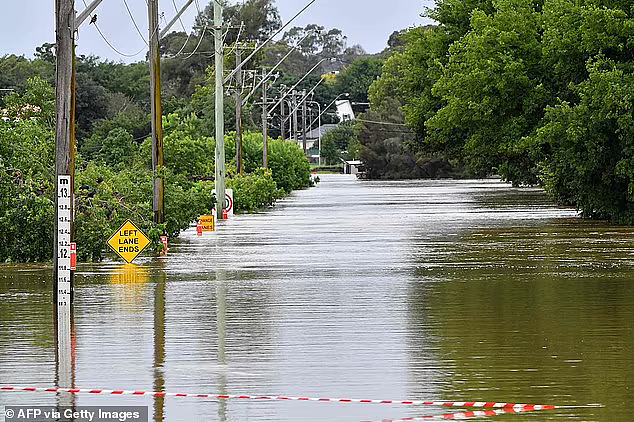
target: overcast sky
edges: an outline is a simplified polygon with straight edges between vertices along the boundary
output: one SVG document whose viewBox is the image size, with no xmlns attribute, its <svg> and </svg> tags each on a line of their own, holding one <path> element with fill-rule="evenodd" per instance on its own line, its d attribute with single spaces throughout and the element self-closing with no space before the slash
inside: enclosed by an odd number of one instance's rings
<svg viewBox="0 0 634 422">
<path fill-rule="evenodd" d="M 420 16 L 426 6 L 433 7 L 433 0 L 318 0 L 289 26 L 303 26 L 313 23 L 329 28 L 340 28 L 348 38 L 348 47 L 359 43 L 368 53 L 376 53 L 386 47 L 387 39 L 394 30 L 431 23 Z M 141 35 L 137 31 L 123 0 L 104 0 L 96 10 L 99 28 L 113 47 L 108 46 L 93 26 L 86 22 L 81 26 L 77 46 L 77 54 L 94 55 L 112 60 L 130 62 L 143 60 L 147 49 L 144 39 L 147 40 L 147 8 L 145 0 L 126 0 Z M 0 56 L 7 54 L 17 54 L 32 58 L 35 48 L 46 42 L 55 42 L 54 21 L 54 0 L 2 0 L 2 10 L 0 21 Z M 310 0 L 275 0 L 284 24 L 307 4 Z M 176 14 L 172 0 L 160 0 L 160 10 L 164 13 L 163 27 Z M 198 10 L 193 3 L 182 19 L 188 32 Z M 83 0 L 75 0 L 75 7 L 80 12 L 85 8 Z M 205 0 L 198 0 L 201 10 L 209 3 Z M 179 9 L 187 0 L 174 0 Z M 172 29 L 183 31 L 178 22 Z"/>
</svg>

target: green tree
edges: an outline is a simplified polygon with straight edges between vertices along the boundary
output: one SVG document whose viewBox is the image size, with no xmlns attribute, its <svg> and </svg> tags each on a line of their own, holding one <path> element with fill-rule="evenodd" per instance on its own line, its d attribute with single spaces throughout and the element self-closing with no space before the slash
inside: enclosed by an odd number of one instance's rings
<svg viewBox="0 0 634 422">
<path fill-rule="evenodd" d="M 269 167 L 272 173 L 272 176 L 278 187 L 288 193 L 293 190 L 306 188 L 311 186 L 310 169 L 310 164 L 303 151 L 297 144 L 278 140 L 273 140 L 269 142 Z"/>
<path fill-rule="evenodd" d="M 227 180 L 227 187 L 233 189 L 234 201 L 234 208 L 236 212 L 251 212 L 256 211 L 264 207 L 273 205 L 277 199 L 281 198 L 284 194 L 283 190 L 278 189 L 277 185 L 272 176 L 271 171 L 263 168 L 259 168 L 254 172 L 241 175 L 237 175 Z"/>
<path fill-rule="evenodd" d="M 542 83 L 543 73 L 541 65 L 541 15 L 532 0 L 500 0 L 495 3 L 497 11 L 491 17 L 480 11 L 473 12 L 471 22 L 472 30 L 449 48 L 451 56 L 443 75 L 434 86 L 433 93 L 443 99 L 446 105 L 425 123 L 432 135 L 433 142 L 443 150 L 461 149 L 467 168 L 479 177 L 497 172 L 507 179 L 515 182 L 537 183 L 537 169 L 532 161 L 515 148 L 519 139 L 534 132 L 543 114 L 543 109 L 551 97 Z"/>
<path fill-rule="evenodd" d="M 97 159 L 112 167 L 119 165 L 124 166 L 132 165 L 137 155 L 139 147 L 137 143 L 135 143 L 131 134 L 122 128 L 115 128 L 109 132 L 107 137 L 103 141 L 100 151 L 96 154 Z"/>
<path fill-rule="evenodd" d="M 373 111 L 387 116 L 395 113 L 391 108 L 403 106 L 407 119 L 407 123 L 417 134 L 419 139 L 423 141 L 427 140 L 427 132 L 424 123 L 433 116 L 441 107 L 443 103 L 439 97 L 432 92 L 433 86 L 443 74 L 443 67 L 448 61 L 449 38 L 445 30 L 441 27 L 421 27 L 409 31 L 401 37 L 407 42 L 404 51 L 393 55 L 383 65 L 381 76 L 372 84 L 369 90 L 369 97 Z"/>
<path fill-rule="evenodd" d="M 326 165 L 340 164 L 341 152 L 337 147 L 334 139 L 330 138 L 326 138 L 322 140 L 321 151 L 321 156 Z"/>
<path fill-rule="evenodd" d="M 355 61 L 341 72 L 337 77 L 335 87 L 338 92 L 349 93 L 349 99 L 354 102 L 359 102 L 366 103 L 369 101 L 368 96 L 368 92 L 371 85 L 381 74 L 381 70 L 383 65 L 383 61 L 373 57 L 369 57 L 359 59 Z"/>
<path fill-rule="evenodd" d="M 0 262 L 11 261 L 45 261 L 51 258 L 52 249 L 54 204 L 53 200 L 54 188 L 54 91 L 47 82 L 38 78 L 27 80 L 25 94 L 14 93 L 8 98 L 9 116 L 8 120 L 0 119 L 0 236 L 3 240 L 0 246 Z"/>
<path fill-rule="evenodd" d="M 219 0 L 223 5 L 223 18 L 226 24 L 233 27 L 226 35 L 225 44 L 233 44 L 236 40 L 239 31 L 240 35 L 240 41 L 255 41 L 262 42 L 266 40 L 277 30 L 281 27 L 281 20 L 278 9 L 274 6 L 274 0 L 247 0 L 244 2 L 233 5 L 229 5 L 226 0 Z M 196 18 L 195 23 L 196 27 L 200 34 L 205 26 L 209 28 L 213 28 L 213 19 L 214 5 L 212 0 Z M 241 30 L 238 30 L 242 23 L 245 23 Z"/>
<path fill-rule="evenodd" d="M 349 121 L 340 124 L 334 129 L 326 134 L 322 140 L 322 149 L 321 154 L 328 164 L 337 164 L 341 158 L 348 160 L 359 158 L 359 142 L 356 135 L 355 126 L 355 122 Z"/>
<path fill-rule="evenodd" d="M 356 126 L 357 135 L 361 145 L 360 156 L 366 168 L 366 175 L 372 179 L 405 179 L 422 177 L 423 173 L 417 163 L 415 155 L 411 148 L 413 135 L 404 125 L 400 126 L 404 121 L 404 116 L 399 106 L 388 109 L 393 113 L 370 111 L 360 116 L 359 120 Z"/>
<path fill-rule="evenodd" d="M 14 89 L 19 93 L 24 93 L 28 91 L 27 82 L 30 78 L 38 77 L 52 84 L 55 78 L 55 64 L 43 59 L 34 60 L 30 60 L 22 56 L 10 55 L 6 55 L 0 58 L 0 88 L 5 88 Z"/>
<path fill-rule="evenodd" d="M 299 45 L 299 50 L 306 56 L 314 56 L 334 58 L 342 54 L 345 50 L 347 38 L 340 29 L 334 28 L 327 30 L 322 26 L 314 24 L 310 24 L 303 27 L 294 27 L 283 34 L 282 41 L 289 45 Z"/>
<path fill-rule="evenodd" d="M 442 99 L 432 91 L 433 86 L 442 76 L 449 57 L 448 52 L 450 37 L 443 27 L 427 26 L 412 29 L 398 36 L 406 44 L 384 62 L 381 75 L 370 87 L 369 94 L 371 110 L 363 119 L 396 123 L 406 123 L 413 133 L 409 133 L 405 126 L 364 123 L 359 126 L 358 136 L 361 146 L 360 154 L 366 166 L 368 176 L 372 178 L 384 178 L 447 177 L 461 175 L 454 167 L 460 167 L 459 162 L 456 158 L 462 155 L 461 148 L 450 144 L 443 145 L 433 144 L 425 123 L 436 114 L 443 104 Z"/>
<path fill-rule="evenodd" d="M 634 223 L 634 122 L 632 114 L 634 74 L 618 69 L 613 61 L 601 59 L 589 66 L 589 78 L 575 89 L 581 100 L 578 105 L 563 103 L 549 109 L 544 124 L 533 137 L 526 141 L 536 160 L 540 160 L 541 177 L 545 187 L 558 202 L 578 207 L 586 217 L 606 219 L 629 224 Z"/>
<path fill-rule="evenodd" d="M 471 23 L 472 13 L 477 10 L 489 15 L 494 14 L 494 1 L 490 0 L 437 0 L 435 4 L 434 8 L 427 8 L 425 15 L 440 23 L 449 35 L 452 40 L 457 40 L 468 33 L 471 28 Z"/>
</svg>

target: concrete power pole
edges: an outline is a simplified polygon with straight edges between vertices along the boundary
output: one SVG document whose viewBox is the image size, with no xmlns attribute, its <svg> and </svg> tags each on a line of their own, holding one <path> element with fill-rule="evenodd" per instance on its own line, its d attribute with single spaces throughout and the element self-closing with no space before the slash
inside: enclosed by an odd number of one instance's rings
<svg viewBox="0 0 634 422">
<path fill-rule="evenodd" d="M 215 156 L 215 181 L 216 203 L 216 219 L 221 221 L 224 217 L 223 213 L 225 202 L 225 178 L 226 174 L 225 165 L 224 134 L 224 47 L 222 37 L 222 28 L 223 22 L 222 11 L 222 7 L 216 0 L 214 3 L 215 67 L 215 139 L 216 143 Z"/>
<path fill-rule="evenodd" d="M 242 123 L 241 119 L 242 97 L 242 69 L 236 73 L 236 165 L 238 174 L 243 174 L 242 153 Z M 239 44 L 236 48 L 236 67 L 240 67 L 241 63 L 241 50 Z"/>
<path fill-rule="evenodd" d="M 150 91 L 151 96 L 152 130 L 152 165 L 154 176 L 153 199 L 154 222 L 159 224 L 165 222 L 164 207 L 164 178 L 162 172 L 164 166 L 163 153 L 162 107 L 161 100 L 160 61 L 158 19 L 158 0 L 148 0 L 149 42 L 149 57 L 151 82 Z"/>
<path fill-rule="evenodd" d="M 265 80 L 262 85 L 262 122 L 263 144 L 263 167 L 268 169 L 268 118 L 267 95 L 267 81 Z M 263 70 L 263 78 L 267 77 L 266 76 L 266 71 Z"/>
<path fill-rule="evenodd" d="M 73 113 L 73 51 L 75 24 L 74 0 L 56 0 L 55 5 L 56 29 L 56 55 L 57 59 L 56 72 L 56 155 L 55 178 L 56 189 L 55 202 L 55 226 L 53 251 L 54 269 L 53 273 L 54 281 L 54 301 L 58 302 L 58 290 L 63 290 L 70 295 L 72 288 L 70 271 L 64 268 L 60 271 L 60 266 L 65 266 L 66 255 L 72 241 L 72 233 L 74 185 L 74 155 L 73 134 L 74 128 L 72 111 Z M 60 224 L 60 218 L 71 221 L 64 221 L 65 225 Z M 60 201 L 60 192 L 64 192 L 62 201 Z M 64 208 L 60 214 L 60 206 Z"/>
</svg>

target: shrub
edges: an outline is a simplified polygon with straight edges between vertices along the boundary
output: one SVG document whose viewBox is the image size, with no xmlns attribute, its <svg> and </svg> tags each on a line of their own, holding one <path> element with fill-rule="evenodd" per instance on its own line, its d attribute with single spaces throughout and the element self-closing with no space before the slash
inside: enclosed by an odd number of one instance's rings
<svg viewBox="0 0 634 422">
<path fill-rule="evenodd" d="M 273 205 L 276 200 L 281 198 L 284 194 L 283 190 L 278 189 L 276 184 L 272 177 L 271 171 L 261 168 L 255 172 L 250 174 L 238 175 L 231 179 L 229 179 L 227 184 L 229 188 L 233 189 L 234 201 L 234 210 L 237 212 L 253 212 L 263 207 Z"/>
<path fill-rule="evenodd" d="M 286 142 L 279 140 L 272 140 L 269 144 L 269 167 L 271 170 L 273 178 L 277 184 L 278 188 L 283 189 L 287 194 L 293 190 L 306 188 L 312 185 L 310 174 L 310 163 L 299 146 L 294 143 Z"/>
</svg>

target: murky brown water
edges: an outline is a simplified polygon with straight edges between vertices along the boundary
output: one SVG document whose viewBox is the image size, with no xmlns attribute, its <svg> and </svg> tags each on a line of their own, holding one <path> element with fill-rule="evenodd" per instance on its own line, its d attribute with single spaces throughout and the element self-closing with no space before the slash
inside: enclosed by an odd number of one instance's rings
<svg viewBox="0 0 634 422">
<path fill-rule="evenodd" d="M 55 386 L 59 376 L 70 375 L 76 388 L 104 388 L 178 392 L 395 399 L 516 402 L 567 405 L 602 403 L 601 409 L 564 409 L 530 414 L 495 416 L 496 421 L 551 420 L 608 421 L 629 420 L 634 371 L 634 229 L 577 219 L 575 211 L 553 207 L 537 189 L 515 189 L 495 181 L 443 181 L 363 182 L 347 176 L 326 175 L 318 187 L 297 193 L 265 213 L 238 216 L 220 226 L 218 232 L 199 238 L 190 230 L 174 242 L 166 259 L 140 258 L 133 267 L 113 262 L 80 266 L 76 277 L 71 374 L 57 373 L 50 269 L 30 266 L 0 266 L 0 385 Z M 71 399 L 75 405 L 148 405 L 153 421 L 376 421 L 441 414 L 450 410 L 381 405 L 257 401 L 251 400 L 216 402 L 208 399 L 78 395 Z M 0 393 L 0 404 L 55 405 L 60 399 L 52 393 Z"/>
</svg>

